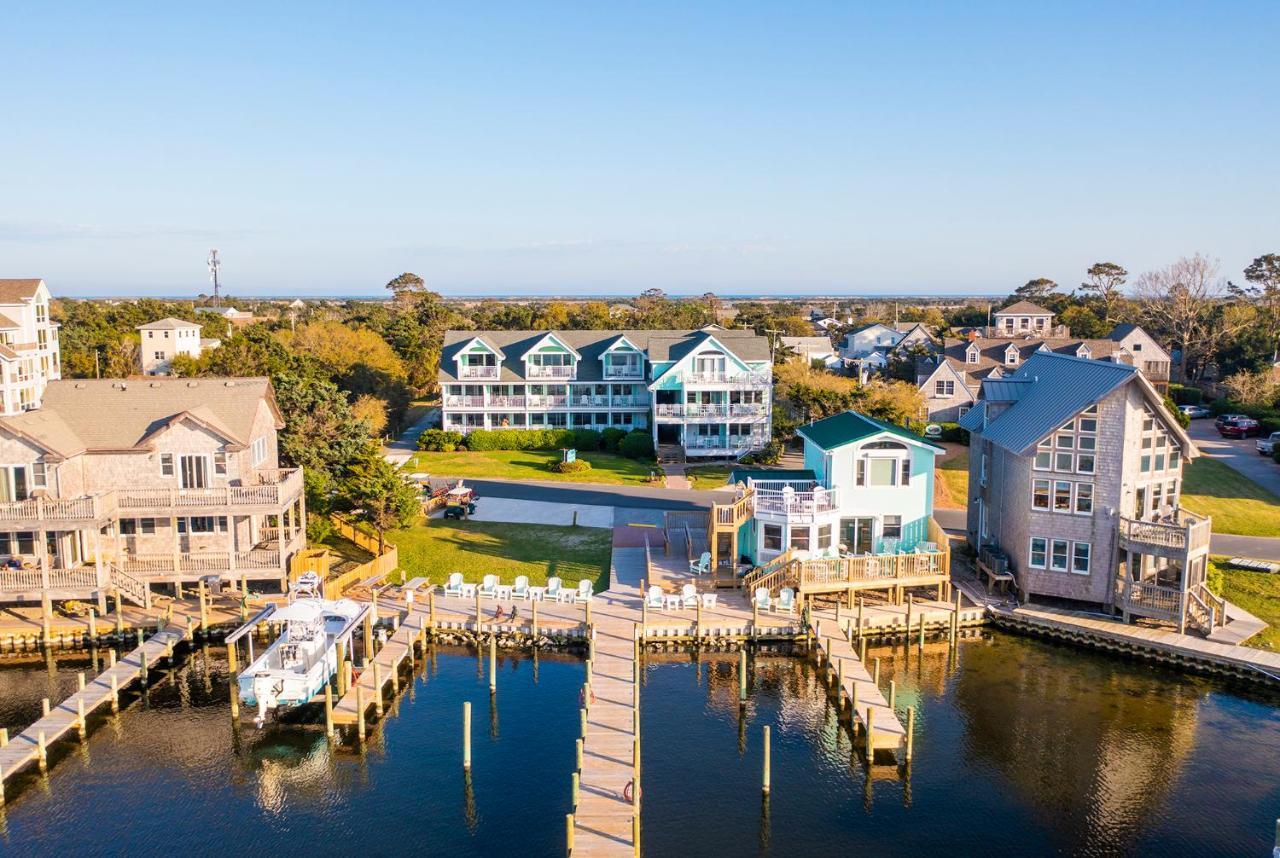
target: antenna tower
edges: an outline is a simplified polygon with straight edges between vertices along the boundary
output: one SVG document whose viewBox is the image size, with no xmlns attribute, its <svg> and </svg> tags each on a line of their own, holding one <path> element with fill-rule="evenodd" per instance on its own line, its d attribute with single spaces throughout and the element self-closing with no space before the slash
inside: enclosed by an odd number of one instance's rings
<svg viewBox="0 0 1280 858">
<path fill-rule="evenodd" d="M 219 275 L 220 261 L 217 248 L 210 251 L 207 263 L 213 285 L 212 306 L 216 307 L 220 307 L 220 288 Z"/>
</svg>

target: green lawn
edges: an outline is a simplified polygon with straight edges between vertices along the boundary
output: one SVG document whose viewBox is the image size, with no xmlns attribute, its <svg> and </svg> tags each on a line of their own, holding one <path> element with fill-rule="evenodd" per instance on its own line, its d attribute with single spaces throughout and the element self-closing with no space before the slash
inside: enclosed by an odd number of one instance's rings
<svg viewBox="0 0 1280 858">
<path fill-rule="evenodd" d="M 423 518 L 413 527 L 388 532 L 387 539 L 399 548 L 399 569 L 390 579 L 399 582 L 418 576 L 428 577 L 433 585 L 443 584 L 451 572 L 462 572 L 466 581 L 478 583 L 485 574 L 498 574 L 502 583 L 512 583 L 517 575 L 528 575 L 531 585 L 543 585 L 548 577 L 559 576 L 567 586 L 575 586 L 582 579 L 594 580 L 597 592 L 607 587 L 613 532 L 606 528 L 596 528 L 432 519 Z"/>
<path fill-rule="evenodd" d="M 969 458 L 967 448 L 960 447 L 955 453 L 940 461 L 936 470 L 935 505 L 940 508 L 963 509 L 967 507 Z"/>
<path fill-rule="evenodd" d="M 334 556 L 331 562 L 330 571 L 332 575 L 341 574 L 352 567 L 369 561 L 374 558 L 373 553 L 366 550 L 336 533 L 331 533 L 318 543 L 312 543 L 312 547 L 323 547 L 329 549 Z"/>
<path fill-rule="evenodd" d="M 1181 500 L 1183 506 L 1192 512 L 1213 517 L 1213 531 L 1217 533 L 1253 536 L 1275 536 L 1280 533 L 1280 499 L 1226 464 L 1207 457 L 1200 457 L 1185 466 Z"/>
<path fill-rule="evenodd" d="M 725 487 L 731 470 L 729 466 L 721 465 L 702 465 L 685 468 L 685 475 L 690 479 L 693 490 L 713 490 Z"/>
<path fill-rule="evenodd" d="M 1247 646 L 1270 651 L 1280 651 L 1280 574 L 1231 569 L 1225 566 L 1226 558 L 1215 557 L 1210 559 L 1209 586 L 1214 592 L 1269 624 L 1267 628 L 1246 642 Z"/>
<path fill-rule="evenodd" d="M 592 463 L 591 470 L 561 475 L 550 468 L 562 459 L 559 451 L 470 451 L 449 453 L 435 452 L 417 452 L 404 467 L 409 471 L 421 471 L 438 476 L 527 480 L 543 480 L 631 485 L 645 484 L 651 472 L 658 470 L 654 463 L 639 461 L 608 453 L 580 452 L 578 458 Z"/>
</svg>

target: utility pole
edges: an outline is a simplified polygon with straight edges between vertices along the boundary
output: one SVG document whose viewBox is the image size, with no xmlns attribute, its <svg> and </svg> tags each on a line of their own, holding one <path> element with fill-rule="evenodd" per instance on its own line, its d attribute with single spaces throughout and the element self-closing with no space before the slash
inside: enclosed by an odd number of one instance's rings
<svg viewBox="0 0 1280 858">
<path fill-rule="evenodd" d="M 770 338 L 771 355 L 770 359 L 770 363 L 774 362 L 775 355 L 777 336 L 781 333 L 781 329 L 770 329 L 766 328 L 765 331 L 768 334 L 772 334 L 776 336 Z"/>
<path fill-rule="evenodd" d="M 211 249 L 209 255 L 207 263 L 213 285 L 212 307 L 220 307 L 220 290 L 219 275 L 220 262 L 217 249 Z"/>
</svg>

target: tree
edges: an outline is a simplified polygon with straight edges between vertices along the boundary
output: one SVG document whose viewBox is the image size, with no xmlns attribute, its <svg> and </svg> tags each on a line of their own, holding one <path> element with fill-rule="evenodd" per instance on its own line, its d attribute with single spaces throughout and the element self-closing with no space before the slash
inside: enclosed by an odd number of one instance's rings
<svg viewBox="0 0 1280 858">
<path fill-rule="evenodd" d="M 1058 284 L 1050 279 L 1042 277 L 1030 280 L 1014 291 L 1013 296 L 1016 300 L 1024 300 L 1034 302 L 1043 302 L 1058 288 Z"/>
<path fill-rule="evenodd" d="M 1111 262 L 1101 262 L 1093 264 L 1087 271 L 1085 280 L 1080 288 L 1101 306 L 1103 323 L 1111 323 L 1114 319 L 1114 312 L 1123 295 L 1123 288 L 1129 273 L 1121 266 Z"/>
<path fill-rule="evenodd" d="M 409 301 L 427 292 L 424 279 L 416 274 L 409 272 L 405 272 L 390 280 L 385 287 L 390 290 L 398 301 Z"/>
<path fill-rule="evenodd" d="M 1248 315 L 1224 300 L 1224 286 L 1218 275 L 1219 262 L 1197 254 L 1189 258 L 1183 257 L 1165 268 L 1145 273 L 1138 278 L 1135 293 L 1143 316 L 1157 332 L 1165 334 L 1181 352 L 1183 377 L 1190 382 L 1200 378 L 1218 340 L 1230 337 L 1249 323 Z"/>
<path fill-rule="evenodd" d="M 386 530 L 411 525 L 421 511 L 418 490 L 404 479 L 396 467 L 385 459 L 376 445 L 369 443 L 340 480 L 338 486 L 338 506 L 358 520 L 371 525 L 377 533 L 380 555 L 385 551 L 385 534 Z"/>
<path fill-rule="evenodd" d="M 1254 259 L 1243 271 L 1246 279 L 1251 285 L 1242 287 L 1229 283 L 1229 288 L 1236 294 L 1252 303 L 1257 307 L 1266 338 L 1272 349 L 1272 360 L 1280 354 L 1280 254 L 1267 254 Z"/>
</svg>

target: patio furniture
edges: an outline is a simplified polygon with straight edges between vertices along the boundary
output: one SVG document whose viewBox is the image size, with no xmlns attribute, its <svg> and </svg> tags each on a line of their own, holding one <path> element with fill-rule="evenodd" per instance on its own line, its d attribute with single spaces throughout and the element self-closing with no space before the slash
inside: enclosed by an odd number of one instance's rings
<svg viewBox="0 0 1280 858">
<path fill-rule="evenodd" d="M 717 605 L 717 594 L 713 593 L 705 593 L 701 595 L 703 608 L 715 608 Z"/>
<path fill-rule="evenodd" d="M 709 571 L 711 559 L 711 553 L 709 552 L 703 552 L 698 560 L 689 562 L 690 573 L 700 575 L 705 574 Z"/>
<path fill-rule="evenodd" d="M 753 600 L 754 605 L 761 610 L 769 610 L 771 606 L 772 602 L 770 595 L 769 589 L 764 587 L 760 587 L 755 589 Z"/>
<path fill-rule="evenodd" d="M 521 575 L 516 577 L 515 581 L 510 593 L 511 598 L 524 600 L 529 598 L 529 585 L 528 576 Z"/>
<path fill-rule="evenodd" d="M 558 601 L 560 600 L 561 588 L 561 579 L 558 577 L 552 577 L 548 579 L 546 587 L 544 591 L 544 599 Z"/>
<path fill-rule="evenodd" d="M 651 608 L 664 609 L 664 594 L 661 588 L 656 585 L 651 585 L 648 589 L 646 600 L 647 606 Z"/>
<path fill-rule="evenodd" d="M 465 583 L 461 585 L 461 590 L 460 594 L 462 598 L 470 600 L 474 599 L 476 597 L 477 585 L 473 583 Z"/>
<path fill-rule="evenodd" d="M 578 603 L 584 603 L 591 600 L 593 593 L 593 582 L 589 580 L 583 580 L 579 582 L 577 589 L 573 595 L 574 601 Z"/>
<path fill-rule="evenodd" d="M 667 610 L 678 609 L 681 607 L 681 596 L 678 594 L 673 594 L 669 593 L 665 595 L 665 606 Z"/>
<path fill-rule="evenodd" d="M 491 574 L 484 576 L 479 591 L 479 595 L 483 598 L 496 598 L 496 590 L 499 579 L 497 575 Z"/>
<path fill-rule="evenodd" d="M 451 596 L 462 596 L 463 576 L 461 572 L 455 572 L 450 574 L 444 587 L 444 594 L 446 597 Z"/>
<path fill-rule="evenodd" d="M 795 609 L 795 594 L 792 588 L 787 587 L 780 590 L 779 596 L 777 602 L 777 610 L 783 611 L 789 614 L 793 614 Z"/>
<path fill-rule="evenodd" d="M 513 585 L 498 584 L 496 588 L 496 598 L 499 600 L 512 600 L 513 596 Z"/>
<path fill-rule="evenodd" d="M 532 586 L 528 588 L 528 601 L 543 601 L 545 596 L 546 588 L 542 586 Z"/>
<path fill-rule="evenodd" d="M 685 608 L 690 608 L 697 607 L 699 596 L 695 585 L 691 584 L 686 584 L 682 586 L 681 597 L 681 606 Z"/>
</svg>

